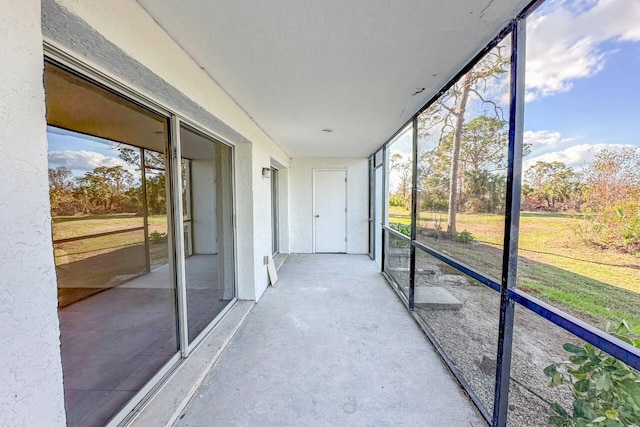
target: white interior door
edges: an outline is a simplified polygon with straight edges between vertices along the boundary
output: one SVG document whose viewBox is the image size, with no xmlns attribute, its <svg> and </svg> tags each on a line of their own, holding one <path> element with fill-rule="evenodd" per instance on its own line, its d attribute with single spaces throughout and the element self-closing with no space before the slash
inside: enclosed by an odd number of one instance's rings
<svg viewBox="0 0 640 427">
<path fill-rule="evenodd" d="M 314 170 L 314 225 L 315 247 L 315 253 L 346 253 L 346 220 L 347 216 L 346 193 L 346 170 Z"/>
</svg>

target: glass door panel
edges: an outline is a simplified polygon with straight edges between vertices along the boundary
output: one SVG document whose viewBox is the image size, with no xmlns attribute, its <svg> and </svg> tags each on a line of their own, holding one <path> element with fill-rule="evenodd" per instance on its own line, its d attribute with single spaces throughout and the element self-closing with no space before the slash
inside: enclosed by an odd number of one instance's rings
<svg viewBox="0 0 640 427">
<path fill-rule="evenodd" d="M 165 151 L 168 144 L 168 119 L 47 62 L 44 76 L 47 109 L 49 173 L 53 239 L 57 278 L 66 417 L 69 426 L 103 425 L 116 415 L 178 352 L 175 281 L 169 267 L 168 233 Z"/>
<path fill-rule="evenodd" d="M 183 194 L 185 218 L 185 225 L 190 231 L 184 235 L 190 248 L 185 251 L 185 263 L 188 325 L 188 336 L 190 344 L 213 321 L 235 296 L 234 251 L 232 211 L 232 162 L 231 148 L 213 140 L 189 127 L 182 125 L 180 130 L 181 148 L 183 159 Z"/>
</svg>

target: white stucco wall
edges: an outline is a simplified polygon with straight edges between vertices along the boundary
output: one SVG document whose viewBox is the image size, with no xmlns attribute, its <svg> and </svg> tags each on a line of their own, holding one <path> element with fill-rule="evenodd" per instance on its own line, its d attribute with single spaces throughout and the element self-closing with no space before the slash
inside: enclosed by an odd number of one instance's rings
<svg viewBox="0 0 640 427">
<path fill-rule="evenodd" d="M 254 275 L 256 294 L 258 299 L 268 287 L 269 281 L 264 262 L 264 257 L 272 255 L 272 244 L 271 235 L 272 231 L 271 220 L 271 180 L 262 177 L 262 168 L 270 167 L 272 163 L 272 159 L 276 159 L 278 163 L 285 165 L 289 165 L 289 159 L 280 155 L 272 150 L 267 146 L 254 145 L 252 161 L 253 165 L 253 195 L 254 213 L 253 230 L 255 238 L 254 241 L 255 266 Z M 281 169 L 281 173 L 286 176 L 288 169 Z M 281 198 L 288 197 L 286 193 L 281 192 Z"/>
<path fill-rule="evenodd" d="M 269 167 L 271 157 L 284 165 L 289 166 L 289 156 L 262 131 L 244 111 L 210 77 L 147 13 L 135 0 L 116 0 L 107 2 L 100 0 L 43 0 L 43 4 L 54 3 L 74 15 L 127 55 L 138 62 L 240 135 L 244 141 L 228 141 L 236 144 L 235 166 L 236 170 L 236 214 L 238 278 L 238 294 L 240 299 L 259 299 L 268 284 L 266 268 L 263 264 L 263 256 L 270 254 L 271 240 L 270 220 L 264 209 L 270 202 L 269 182 L 261 177 L 261 167 Z M 80 51 L 89 52 L 93 58 L 83 58 L 82 54 L 75 55 L 110 74 L 110 69 L 122 71 L 115 59 L 99 52 L 100 46 L 94 46 L 92 41 L 75 39 L 72 43 L 53 39 L 73 54 Z M 124 81 L 127 85 L 157 99 L 156 94 L 143 89 L 134 81 Z M 64 33 L 67 22 L 61 22 L 58 31 Z M 246 141 L 250 141 L 250 148 L 245 147 Z"/>
<path fill-rule="evenodd" d="M 289 189 L 291 198 L 289 215 L 290 227 L 290 248 L 292 253 L 311 253 L 313 249 L 313 190 L 312 186 L 313 174 L 313 169 L 346 169 L 348 178 L 347 187 L 347 253 L 356 254 L 364 254 L 368 252 L 368 159 L 364 158 L 293 158 L 290 164 L 290 180 Z"/>
<path fill-rule="evenodd" d="M 3 154 L 0 166 L 0 281 L 0 424 L 34 426 L 42 425 L 55 426 L 65 425 L 61 363 L 59 349 L 59 325 L 57 313 L 57 294 L 52 245 L 48 193 L 46 128 L 43 80 L 42 42 L 40 24 L 40 0 L 0 1 L 0 57 L 3 65 L 0 70 L 0 148 Z"/>
</svg>

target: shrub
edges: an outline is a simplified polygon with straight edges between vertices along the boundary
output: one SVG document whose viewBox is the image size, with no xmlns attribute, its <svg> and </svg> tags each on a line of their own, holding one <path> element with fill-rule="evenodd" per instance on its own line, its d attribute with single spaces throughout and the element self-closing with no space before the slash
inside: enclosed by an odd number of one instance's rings
<svg viewBox="0 0 640 427">
<path fill-rule="evenodd" d="M 409 237 L 411 236 L 411 228 L 409 225 L 398 223 L 391 223 L 389 228 L 393 229 L 406 236 Z"/>
<path fill-rule="evenodd" d="M 468 230 L 464 230 L 462 231 L 457 233 L 456 240 L 460 243 L 467 244 L 475 240 L 471 232 L 467 231 Z"/>
<path fill-rule="evenodd" d="M 149 241 L 152 243 L 163 243 L 166 237 L 166 233 L 161 233 L 157 231 L 153 231 L 153 232 L 149 234 Z"/>
<path fill-rule="evenodd" d="M 389 196 L 389 205 L 393 207 L 403 207 L 405 206 L 405 202 L 401 196 L 399 195 L 394 194 Z"/>
<path fill-rule="evenodd" d="M 423 211 L 448 211 L 448 200 L 444 199 L 440 200 L 441 199 L 430 198 L 427 194 L 421 206 Z"/>
<path fill-rule="evenodd" d="M 562 348 L 570 354 L 569 361 L 551 364 L 544 369 L 544 374 L 549 378 L 548 387 L 555 387 L 565 384 L 571 388 L 574 399 L 571 413 L 557 403 L 552 403 L 551 407 L 554 413 L 548 420 L 550 424 L 562 427 L 574 426 L 579 427 L 595 426 L 612 427 L 635 425 L 640 427 L 640 373 L 617 359 L 589 344 L 580 347 L 570 343 L 565 343 Z M 623 320 L 612 335 L 640 349 L 640 340 L 632 339 L 632 335 L 640 334 L 640 327 L 630 328 L 627 322 Z"/>
</svg>

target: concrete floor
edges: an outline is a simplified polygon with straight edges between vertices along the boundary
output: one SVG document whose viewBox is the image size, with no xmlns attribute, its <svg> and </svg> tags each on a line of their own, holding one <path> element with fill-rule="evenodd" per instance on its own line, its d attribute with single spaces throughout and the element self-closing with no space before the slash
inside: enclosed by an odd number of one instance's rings
<svg viewBox="0 0 640 427">
<path fill-rule="evenodd" d="M 279 271 L 280 281 L 268 290 L 222 355 L 175 425 L 182 426 L 343 426 L 347 425 L 482 426 L 487 425 L 437 355 L 433 348 L 379 272 L 375 263 L 364 255 L 291 255 Z"/>
<path fill-rule="evenodd" d="M 61 346 L 65 391 L 65 403 L 68 426 L 101 426 L 123 407 L 162 367 L 178 350 L 176 319 L 175 293 L 170 280 L 168 265 L 164 265 L 123 284 L 106 290 L 60 309 Z M 220 313 L 229 301 L 219 299 L 217 255 L 196 255 L 186 259 L 188 321 L 190 342 Z"/>
</svg>

